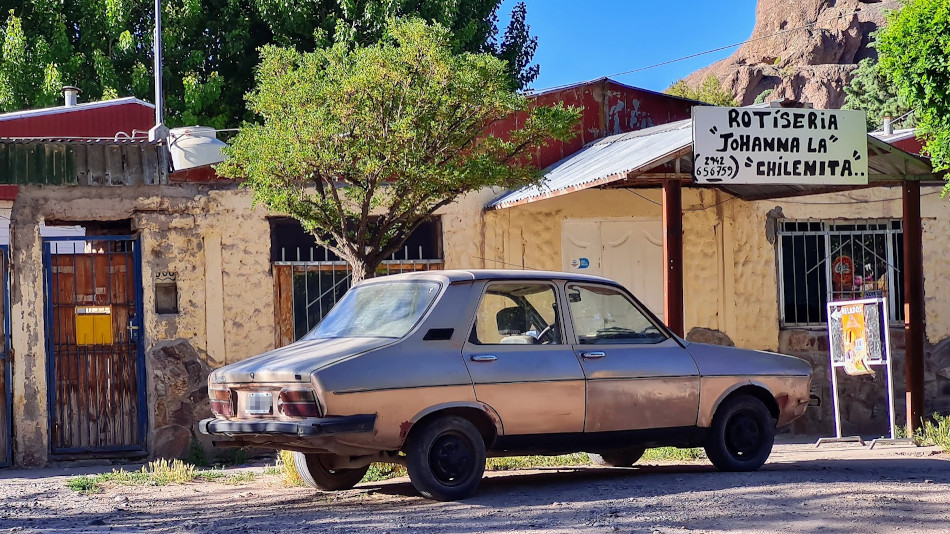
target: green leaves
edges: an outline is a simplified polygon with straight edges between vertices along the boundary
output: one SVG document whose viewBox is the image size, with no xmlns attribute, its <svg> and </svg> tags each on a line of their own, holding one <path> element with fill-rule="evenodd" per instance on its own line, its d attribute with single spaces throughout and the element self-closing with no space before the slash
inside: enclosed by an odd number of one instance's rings
<svg viewBox="0 0 950 534">
<path fill-rule="evenodd" d="M 518 73 L 518 84 L 531 82 L 537 74 L 529 65 L 535 49 L 518 45 L 531 40 L 522 12 L 505 31 L 513 36 L 511 43 L 494 46 L 499 0 L 163 0 L 163 80 L 167 123 L 174 125 L 197 123 L 216 126 L 233 126 L 254 117 L 245 107 L 244 95 L 253 87 L 255 58 L 261 46 L 274 44 L 308 52 L 339 41 L 351 48 L 380 40 L 390 17 L 415 15 L 444 24 L 454 52 L 478 52 L 486 50 L 509 61 L 511 73 Z M 0 23 L 0 112 L 59 104 L 61 88 L 49 89 L 56 80 L 80 87 L 85 102 L 118 95 L 153 100 L 152 50 L 154 18 L 152 0 L 39 0 L 8 4 L 14 7 Z"/>
<path fill-rule="evenodd" d="M 900 9 L 888 14 L 888 25 L 877 34 L 877 47 L 879 51 L 879 69 L 895 87 L 899 97 L 916 111 L 918 119 L 918 132 L 927 142 L 926 149 L 936 170 L 950 169 L 950 4 L 945 0 L 910 0 Z"/>
<path fill-rule="evenodd" d="M 846 95 L 843 108 L 850 109 L 863 110 L 867 112 L 867 125 L 869 132 L 880 128 L 886 115 L 895 119 L 905 115 L 902 124 L 909 127 L 913 126 L 915 122 L 915 117 L 913 113 L 908 114 L 909 108 L 896 91 L 887 81 L 878 68 L 878 63 L 870 58 L 861 60 L 852 80 L 844 89 Z"/>
<path fill-rule="evenodd" d="M 679 80 L 663 92 L 671 95 L 698 101 L 717 106 L 738 106 L 739 104 L 736 100 L 734 95 L 723 88 L 719 79 L 713 75 L 709 75 L 703 81 L 699 88 L 694 89 L 687 84 L 684 80 Z"/>
<path fill-rule="evenodd" d="M 377 263 L 392 254 L 421 222 L 462 194 L 489 186 L 516 187 L 538 181 L 535 169 L 513 164 L 549 139 L 570 139 L 580 112 L 562 107 L 534 108 L 528 114 L 523 127 L 504 139 L 486 134 L 486 129 L 494 122 L 529 109 L 525 98 L 511 91 L 506 63 L 488 54 L 453 53 L 452 34 L 444 27 L 419 20 L 397 21 L 391 18 L 379 43 L 359 48 L 343 42 L 304 55 L 290 49 L 271 46 L 262 48 L 256 88 L 248 95 L 248 107 L 262 117 L 263 124 L 245 126 L 227 150 L 229 158 L 217 168 L 220 174 L 241 180 L 253 189 L 256 201 L 298 218 L 318 239 L 352 264 L 367 266 L 370 274 Z"/>
</svg>

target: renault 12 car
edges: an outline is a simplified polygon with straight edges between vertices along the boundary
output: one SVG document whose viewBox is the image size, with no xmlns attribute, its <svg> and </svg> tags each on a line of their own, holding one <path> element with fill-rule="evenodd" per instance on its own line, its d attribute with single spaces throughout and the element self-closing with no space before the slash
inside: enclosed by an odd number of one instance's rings
<svg viewBox="0 0 950 534">
<path fill-rule="evenodd" d="M 295 465 L 306 484 L 325 490 L 349 489 L 360 481 L 372 462 L 404 463 L 414 487 L 425 497 L 443 500 L 463 499 L 475 490 L 483 475 L 486 457 L 590 451 L 612 466 L 632 466 L 649 446 L 703 447 L 714 466 L 726 471 L 752 471 L 763 465 L 771 451 L 776 429 L 802 415 L 810 401 L 811 366 L 801 359 L 772 353 L 692 343 L 675 336 L 625 288 L 605 278 L 553 272 L 498 270 L 415 272 L 367 280 L 355 285 L 315 329 L 291 345 L 214 370 L 209 377 L 209 398 L 215 417 L 201 421 L 199 428 L 221 446 L 265 446 L 293 451 Z"/>
</svg>

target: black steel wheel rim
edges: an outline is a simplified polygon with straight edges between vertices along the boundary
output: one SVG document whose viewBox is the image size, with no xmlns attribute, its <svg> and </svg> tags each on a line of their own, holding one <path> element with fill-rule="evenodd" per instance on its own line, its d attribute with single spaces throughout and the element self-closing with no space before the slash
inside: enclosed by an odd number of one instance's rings
<svg viewBox="0 0 950 534">
<path fill-rule="evenodd" d="M 740 460 L 748 460 L 760 450 L 763 432 L 753 413 L 744 411 L 735 414 L 730 419 L 725 429 L 725 441 L 728 450 L 733 457 Z"/>
<path fill-rule="evenodd" d="M 452 432 L 439 435 L 434 441 L 429 452 L 429 465 L 432 473 L 439 482 L 447 486 L 457 486 L 465 483 L 471 474 L 475 463 L 475 450 L 470 441 L 460 434 Z"/>
<path fill-rule="evenodd" d="M 349 470 L 343 469 L 333 469 L 328 466 L 328 463 L 323 456 L 317 456 L 317 462 L 322 471 L 327 474 L 333 476 L 339 476 L 344 474 Z"/>
</svg>

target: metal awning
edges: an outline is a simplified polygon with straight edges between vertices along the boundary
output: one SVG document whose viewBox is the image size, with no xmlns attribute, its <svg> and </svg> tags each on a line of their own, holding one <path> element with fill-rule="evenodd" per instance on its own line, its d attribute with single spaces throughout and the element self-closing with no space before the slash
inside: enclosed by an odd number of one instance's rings
<svg viewBox="0 0 950 534">
<path fill-rule="evenodd" d="M 692 183 L 692 120 L 685 120 L 609 137 L 590 143 L 578 152 L 562 160 L 546 170 L 542 185 L 526 187 L 506 193 L 488 204 L 487 209 L 503 209 L 591 188 L 642 187 L 660 187 L 658 180 L 680 179 L 687 183 Z M 928 160 L 906 152 L 872 135 L 868 135 L 869 175 L 869 186 L 841 186 L 807 185 L 692 184 L 697 187 L 720 189 L 745 200 L 756 200 L 851 190 L 858 188 L 879 185 L 895 185 L 906 180 L 936 180 Z"/>
<path fill-rule="evenodd" d="M 922 247 L 922 228 L 920 212 L 920 182 L 925 181 L 939 182 L 928 160 L 908 153 L 873 136 L 868 136 L 869 184 L 853 186 L 738 184 L 695 184 L 692 178 L 692 121 L 687 120 L 608 137 L 586 145 L 583 149 L 546 170 L 544 184 L 508 192 L 489 204 L 486 209 L 501 209 L 592 188 L 644 187 L 663 188 L 661 209 L 664 233 L 664 316 L 669 327 L 680 336 L 684 335 L 682 187 L 716 188 L 748 201 L 840 191 L 879 186 L 900 185 L 902 190 L 904 247 L 905 369 L 908 397 L 908 429 L 918 428 L 923 414 L 924 382 L 923 378 L 924 304 Z"/>
</svg>

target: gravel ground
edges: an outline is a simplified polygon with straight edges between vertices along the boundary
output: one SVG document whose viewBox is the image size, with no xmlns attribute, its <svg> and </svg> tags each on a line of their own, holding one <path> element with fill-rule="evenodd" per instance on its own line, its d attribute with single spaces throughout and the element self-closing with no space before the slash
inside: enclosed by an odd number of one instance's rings
<svg viewBox="0 0 950 534">
<path fill-rule="evenodd" d="M 630 469 L 587 467 L 489 473 L 474 498 L 454 503 L 438 503 L 419 498 L 406 478 L 362 484 L 347 492 L 325 493 L 309 489 L 282 487 L 278 476 L 263 475 L 263 467 L 249 468 L 261 475 L 237 486 L 211 481 L 160 487 L 109 485 L 103 493 L 90 495 L 77 494 L 65 486 L 68 477 L 112 468 L 66 468 L 0 471 L 0 532 L 34 533 L 139 532 L 184 533 L 359 532 L 363 534 L 408 532 L 605 532 L 644 533 L 729 532 L 750 533 L 773 532 L 950 533 L 950 456 L 931 448 L 890 445 L 870 449 L 854 444 L 778 444 L 767 464 L 756 473 L 720 473 L 705 461 L 686 463 L 650 463 Z"/>
</svg>

